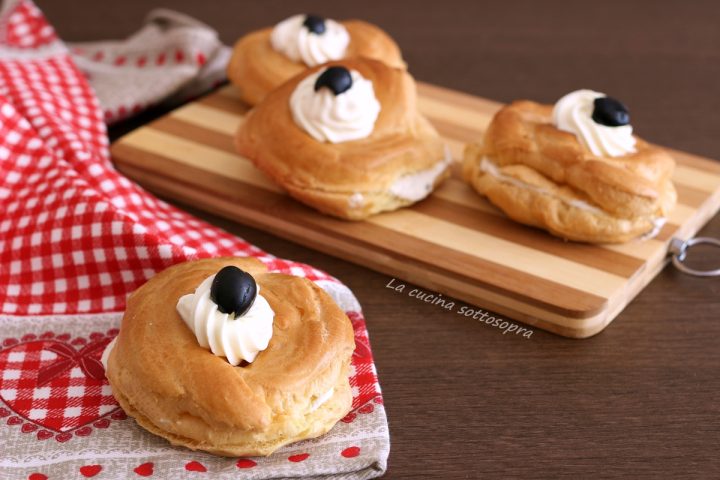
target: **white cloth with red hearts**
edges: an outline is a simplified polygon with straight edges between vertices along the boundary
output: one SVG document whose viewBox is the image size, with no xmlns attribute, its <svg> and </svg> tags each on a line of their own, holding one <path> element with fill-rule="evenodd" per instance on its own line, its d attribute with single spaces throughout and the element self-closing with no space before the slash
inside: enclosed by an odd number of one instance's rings
<svg viewBox="0 0 720 480">
<path fill-rule="evenodd" d="M 371 478 L 384 473 L 389 449 L 387 422 L 361 310 L 351 291 L 336 279 L 309 266 L 277 258 L 150 195 L 114 170 L 109 160 L 107 135 L 101 105 L 70 53 L 36 7 L 28 0 L 5 1 L 0 10 L 0 441 L 0 478 L 58 479 L 75 478 L 195 478 L 203 471 L 215 478 L 269 478 L 288 477 Z M 179 262 L 208 256 L 255 256 L 271 270 L 307 277 L 329 292 L 347 312 L 353 324 L 356 342 L 351 380 L 354 395 L 352 411 L 326 436 L 286 446 L 269 457 L 228 459 L 168 446 L 167 442 L 139 428 L 115 403 L 99 360 L 102 350 L 117 333 L 127 295 L 160 270 Z M 146 45 L 150 52 L 163 45 L 168 56 L 182 50 L 185 59 L 198 53 L 185 50 L 187 43 Z M 156 65 L 157 75 L 174 75 L 178 64 Z M 105 69 L 127 70 L 127 62 L 110 62 Z M 93 78 L 95 91 L 104 91 L 100 77 Z M 182 29 L 208 28 L 184 23 Z M 137 83 L 134 89 L 142 93 L 145 84 Z M 194 83 L 186 77 L 183 86 Z"/>
</svg>

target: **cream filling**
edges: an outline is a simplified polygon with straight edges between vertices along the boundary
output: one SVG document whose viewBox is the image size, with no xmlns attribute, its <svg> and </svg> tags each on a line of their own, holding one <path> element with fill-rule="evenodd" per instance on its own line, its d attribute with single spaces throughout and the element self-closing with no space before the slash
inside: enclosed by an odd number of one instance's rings
<svg viewBox="0 0 720 480">
<path fill-rule="evenodd" d="M 314 412 L 330 399 L 334 393 L 334 387 L 329 390 L 323 394 L 312 401 L 310 408 L 310 412 Z"/>
<path fill-rule="evenodd" d="M 598 214 L 606 214 L 602 210 L 582 200 L 572 199 L 567 199 L 559 196 L 547 189 L 528 184 L 513 177 L 503 174 L 494 162 L 485 156 L 482 159 L 479 167 L 481 171 L 494 177 L 506 183 L 508 183 L 519 188 L 529 190 L 556 198 L 576 208 Z"/>
<path fill-rule="evenodd" d="M 364 196 L 363 194 L 359 192 L 355 192 L 348 200 L 348 206 L 351 208 L 360 208 L 364 205 L 365 201 Z"/>
<path fill-rule="evenodd" d="M 109 356 L 116 343 L 118 337 L 114 337 L 112 341 L 108 343 L 103 352 L 101 358 L 101 363 L 103 366 L 106 372 L 107 372 L 108 362 Z"/>
<path fill-rule="evenodd" d="M 519 188 L 529 190 L 556 198 L 573 207 L 596 214 L 609 215 L 601 209 L 590 204 L 582 200 L 564 198 L 555 194 L 547 189 L 528 184 L 513 177 L 503 174 L 495 163 L 484 155 L 481 161 L 479 169 L 484 173 L 488 174 L 498 179 L 503 182 L 508 183 Z M 655 237 L 663 227 L 667 220 L 665 217 L 658 217 L 652 220 L 653 225 L 653 229 L 638 238 L 644 240 Z"/>
<path fill-rule="evenodd" d="M 659 234 L 663 227 L 667 222 L 667 218 L 663 217 L 658 217 L 652 220 L 653 225 L 653 229 L 637 238 L 640 240 L 647 240 L 651 239 L 655 237 Z"/>
<path fill-rule="evenodd" d="M 424 198 L 432 192 L 435 181 L 446 169 L 452 161 L 452 157 L 447 146 L 445 149 L 445 157 L 431 168 L 402 176 L 394 181 L 389 190 L 392 195 L 413 202 L 418 201 Z"/>
</svg>

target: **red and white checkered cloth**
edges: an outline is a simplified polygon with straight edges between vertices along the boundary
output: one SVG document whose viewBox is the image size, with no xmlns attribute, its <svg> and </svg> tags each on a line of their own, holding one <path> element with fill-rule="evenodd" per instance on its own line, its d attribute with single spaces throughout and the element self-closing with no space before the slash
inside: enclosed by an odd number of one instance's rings
<svg viewBox="0 0 720 480">
<path fill-rule="evenodd" d="M 158 200 L 116 172 L 109 160 L 107 134 L 100 104 L 66 48 L 31 1 L 6 1 L 0 11 L 0 446 L 0 478 L 132 478 L 143 476 L 190 478 L 201 472 L 211 472 L 214 478 L 236 477 L 239 468 L 254 478 L 338 476 L 345 478 L 370 478 L 384 473 L 389 447 L 386 419 L 361 309 L 349 289 L 334 278 L 310 266 L 276 258 L 250 244 Z M 159 271 L 181 261 L 214 256 L 254 256 L 274 271 L 307 277 L 326 289 L 347 312 L 354 326 L 357 348 L 353 357 L 353 411 L 325 437 L 291 445 L 263 459 L 226 459 L 171 447 L 164 441 L 140 429 L 116 406 L 99 360 L 103 348 L 116 334 L 127 295 Z"/>
</svg>

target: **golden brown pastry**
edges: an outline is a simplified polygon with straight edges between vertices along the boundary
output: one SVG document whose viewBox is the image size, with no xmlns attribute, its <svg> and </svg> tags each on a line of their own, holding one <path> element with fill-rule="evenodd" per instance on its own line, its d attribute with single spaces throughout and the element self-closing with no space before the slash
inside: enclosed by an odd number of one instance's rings
<svg viewBox="0 0 720 480">
<path fill-rule="evenodd" d="M 386 33 L 376 26 L 360 20 L 350 20 L 339 22 L 311 15 L 296 15 L 281 22 L 272 28 L 267 28 L 247 34 L 236 43 L 227 70 L 228 79 L 239 88 L 241 98 L 251 106 L 257 104 L 270 92 L 291 78 L 308 68 L 330 61 L 361 56 L 377 59 L 397 68 L 405 68 L 400 51 L 396 43 Z"/>
<path fill-rule="evenodd" d="M 177 445 L 227 456 L 268 455 L 284 444 L 322 435 L 350 410 L 352 398 L 348 378 L 354 339 L 351 323 L 345 314 L 323 290 L 307 279 L 268 272 L 261 262 L 250 258 L 220 258 L 187 262 L 171 267 L 152 278 L 129 297 L 118 337 L 105 353 L 106 373 L 117 401 L 143 427 Z"/>
<path fill-rule="evenodd" d="M 380 61 L 362 58 L 356 58 L 326 64 L 309 70 L 295 77 L 270 94 L 249 113 L 236 136 L 236 149 L 295 198 L 325 213 L 347 219 L 362 219 L 378 212 L 394 210 L 425 198 L 447 176 L 451 160 L 442 141 L 433 127 L 417 110 L 415 82 L 406 71 L 390 67 Z"/>
<path fill-rule="evenodd" d="M 666 151 L 632 135 L 627 109 L 619 102 L 602 94 L 588 90 L 580 90 L 563 97 L 555 106 L 538 104 L 530 101 L 517 101 L 503 108 L 496 114 L 484 135 L 482 143 L 467 145 L 464 157 L 464 177 L 474 188 L 516 221 L 545 229 L 565 239 L 595 243 L 616 243 L 656 233 L 676 202 L 676 192 L 671 181 L 675 161 Z"/>
</svg>

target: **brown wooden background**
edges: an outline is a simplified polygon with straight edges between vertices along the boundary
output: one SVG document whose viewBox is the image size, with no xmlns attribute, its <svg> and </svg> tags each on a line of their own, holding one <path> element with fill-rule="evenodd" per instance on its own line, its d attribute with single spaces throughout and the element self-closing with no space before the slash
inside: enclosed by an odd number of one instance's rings
<svg viewBox="0 0 720 480">
<path fill-rule="evenodd" d="M 667 268 L 602 335 L 578 342 L 535 330 L 530 340 L 513 336 L 386 289 L 387 277 L 279 239 L 268 234 L 194 212 L 277 255 L 310 263 L 331 272 L 354 289 L 365 310 L 390 422 L 392 445 L 387 478 L 718 478 L 720 468 L 720 279 L 695 279 Z M 150 7 L 165 6 L 186 12 L 216 27 L 227 44 L 247 30 L 269 25 L 290 14 L 305 11 L 338 18 L 359 17 L 379 24 L 397 39 L 414 75 L 423 80 L 501 101 L 526 98 L 549 102 L 578 87 L 592 87 L 624 100 L 631 108 L 635 130 L 649 140 L 720 160 L 720 3 L 711 1 L 463 1 L 373 1 L 351 2 L 305 1 L 150 1 L 36 0 L 65 40 L 120 38 L 135 30 Z M 707 249 L 692 257 L 696 266 L 720 265 L 720 252 Z M 112 130 L 115 136 L 153 117 L 149 114 Z M 720 218 L 715 218 L 701 233 L 720 237 Z"/>
</svg>

